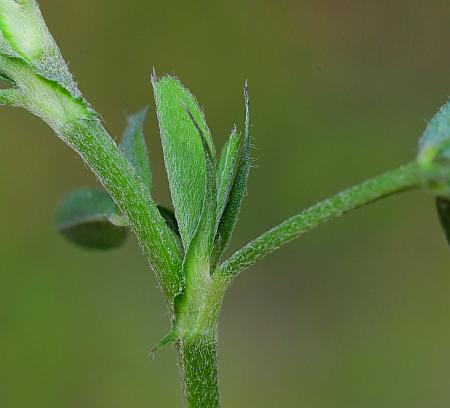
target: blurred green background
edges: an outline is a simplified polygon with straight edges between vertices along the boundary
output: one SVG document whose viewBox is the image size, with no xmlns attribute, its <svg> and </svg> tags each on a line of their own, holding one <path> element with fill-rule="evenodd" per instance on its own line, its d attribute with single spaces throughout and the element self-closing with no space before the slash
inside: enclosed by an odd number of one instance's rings
<svg viewBox="0 0 450 408">
<path fill-rule="evenodd" d="M 234 123 L 243 126 L 242 88 L 246 77 L 250 81 L 256 165 L 251 174 L 249 193 L 233 243 L 236 248 L 274 224 L 334 192 L 414 158 L 418 138 L 427 121 L 450 94 L 450 8 L 447 1 L 338 1 L 329 0 L 193 2 L 84 0 L 61 2 L 40 0 L 44 16 L 83 92 L 102 115 L 111 134 L 120 137 L 127 113 L 153 103 L 149 79 L 151 71 L 177 74 L 202 103 L 218 146 L 223 143 Z M 220 370 L 224 407 L 447 407 L 450 403 L 450 255 L 437 222 L 432 197 L 415 191 L 368 207 L 306 235 L 243 273 L 226 296 L 221 323 Z M 68 191 L 82 185 L 95 185 L 95 180 L 76 155 L 58 140 L 44 124 L 24 111 L 1 108 L 0 165 L 0 408 L 97 407 L 179 407 L 181 400 L 174 348 L 163 349 L 152 360 L 147 352 L 168 330 L 167 312 L 153 276 L 133 239 L 122 249 L 104 253 L 86 252 L 70 245 L 55 233 L 53 223 L 57 201 Z M 154 171 L 155 197 L 162 203 L 170 202 L 154 112 L 145 127 Z"/>
</svg>

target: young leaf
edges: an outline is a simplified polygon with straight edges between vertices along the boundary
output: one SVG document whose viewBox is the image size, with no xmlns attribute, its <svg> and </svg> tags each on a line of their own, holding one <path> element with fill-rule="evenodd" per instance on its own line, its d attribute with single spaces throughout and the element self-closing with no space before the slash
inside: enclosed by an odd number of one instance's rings
<svg viewBox="0 0 450 408">
<path fill-rule="evenodd" d="M 202 298 L 194 294 L 199 292 L 200 288 L 207 286 L 210 279 L 210 262 L 213 249 L 214 240 L 216 212 L 217 205 L 216 200 L 216 165 L 205 136 L 199 126 L 189 109 L 185 109 L 196 128 L 202 141 L 206 163 L 207 177 L 205 203 L 205 207 L 197 230 L 189 245 L 186 249 L 183 265 L 183 275 L 185 279 L 183 291 L 174 299 L 174 308 L 177 319 L 177 326 L 180 320 L 191 319 L 202 306 L 196 302 Z M 189 303 L 189 299 L 195 300 Z"/>
<path fill-rule="evenodd" d="M 168 76 L 159 79 L 154 74 L 152 78 L 165 162 L 175 213 L 183 243 L 185 249 L 189 247 L 190 243 L 198 228 L 203 212 L 206 190 L 207 172 L 202 141 L 193 122 L 189 117 L 187 110 L 191 112 L 206 138 L 210 150 L 214 156 L 214 148 L 209 130 L 205 120 L 204 115 L 197 102 L 190 92 L 175 78 Z"/>
<path fill-rule="evenodd" d="M 214 257 L 214 262 L 218 262 L 223 253 L 228 246 L 238 218 L 242 202 L 247 192 L 247 186 L 251 160 L 250 152 L 249 113 L 249 101 L 248 88 L 246 83 L 244 90 L 246 111 L 245 132 L 243 147 L 238 167 L 232 188 L 229 195 L 229 199 L 220 222 L 217 235 L 215 240 Z"/>
<path fill-rule="evenodd" d="M 146 108 L 141 111 L 131 115 L 127 119 L 128 124 L 122 138 L 122 141 L 120 145 L 121 150 L 137 173 L 141 180 L 148 188 L 151 192 L 152 180 L 152 176 L 147 148 L 144 137 L 143 128 L 146 116 L 148 112 L 148 108 Z"/>
<path fill-rule="evenodd" d="M 450 200 L 442 197 L 436 197 L 436 207 L 441 225 L 444 231 L 446 238 L 448 244 L 450 245 Z"/>
<path fill-rule="evenodd" d="M 207 259 L 209 260 L 213 247 L 215 231 L 215 223 L 217 208 L 216 164 L 211 150 L 208 145 L 208 141 L 196 120 L 190 110 L 186 108 L 189 116 L 194 124 L 201 139 L 205 158 L 206 168 L 206 187 L 204 205 L 199 226 L 192 242 L 194 256 L 202 255 L 206 255 Z"/>
<path fill-rule="evenodd" d="M 240 136 L 238 133 L 236 128 L 234 128 L 230 136 L 221 153 L 220 159 L 218 163 L 216 175 L 217 193 L 217 203 L 216 226 L 217 229 L 221 218 L 227 204 L 230 192 L 234 179 L 234 173 L 239 151 L 240 141 Z"/>
<path fill-rule="evenodd" d="M 125 241 L 127 234 L 127 223 L 124 217 L 120 213 L 116 205 L 107 192 L 91 188 L 82 188 L 71 193 L 63 200 L 58 211 L 57 218 L 57 228 L 64 236 L 77 245 L 87 248 L 94 249 L 107 249 L 120 246 Z"/>
</svg>

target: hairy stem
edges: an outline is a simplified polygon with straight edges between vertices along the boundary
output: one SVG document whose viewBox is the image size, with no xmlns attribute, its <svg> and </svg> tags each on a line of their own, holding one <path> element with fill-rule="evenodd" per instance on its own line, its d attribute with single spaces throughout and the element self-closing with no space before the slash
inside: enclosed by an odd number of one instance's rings
<svg viewBox="0 0 450 408">
<path fill-rule="evenodd" d="M 190 408 L 210 407 L 215 408 L 219 406 L 217 359 L 218 323 L 222 302 L 226 288 L 226 281 L 217 277 L 212 278 L 208 268 L 205 273 L 196 274 L 202 277 L 197 280 L 195 284 L 189 285 L 189 280 L 185 293 L 186 297 L 177 304 L 176 330 L 178 337 L 177 345 L 186 405 Z"/>
<path fill-rule="evenodd" d="M 169 304 L 180 291 L 182 283 L 181 274 L 181 265 L 182 259 L 179 247 L 175 238 L 165 223 L 150 195 L 148 188 L 142 182 L 103 126 L 98 116 L 83 99 L 75 96 L 56 82 L 48 79 L 33 71 L 33 66 L 20 59 L 0 54 L 0 74 L 6 75 L 14 81 L 16 87 L 0 91 L 0 102 L 24 107 L 44 120 L 58 135 L 66 143 L 80 155 L 109 193 L 126 217 L 139 240 L 145 254 L 156 272 Z"/>
<path fill-rule="evenodd" d="M 179 357 L 179 361 L 182 374 L 183 388 L 187 407 L 192 408 L 216 408 L 220 406 L 217 367 L 217 343 L 216 336 L 199 336 L 197 337 L 180 339 L 177 343 Z"/>
<path fill-rule="evenodd" d="M 170 301 L 180 290 L 181 255 L 175 240 L 151 199 L 149 192 L 136 175 L 127 161 L 99 121 L 95 119 L 91 121 L 78 120 L 71 130 L 61 136 L 73 149 L 78 152 L 110 194 L 129 221 L 132 228 L 139 240 L 145 254 L 156 271 L 166 297 Z"/>
<path fill-rule="evenodd" d="M 350 211 L 361 207 L 393 194 L 409 190 L 419 186 L 425 177 L 422 170 L 418 164 L 412 163 L 388 172 L 341 192 L 334 196 L 319 203 L 297 215 L 290 218 L 249 243 L 223 263 L 216 272 L 220 277 L 230 280 L 246 268 L 273 251 L 319 225 L 334 219 Z"/>
<path fill-rule="evenodd" d="M 180 290 L 181 255 L 175 240 L 167 227 L 150 197 L 150 193 L 134 173 L 131 167 L 114 142 L 99 122 L 95 121 L 88 122 L 82 121 L 76 128 L 76 133 L 67 136 L 67 141 L 83 158 L 110 194 L 129 221 L 132 228 L 139 240 L 145 254 L 156 271 L 166 297 L 170 301 Z"/>
</svg>

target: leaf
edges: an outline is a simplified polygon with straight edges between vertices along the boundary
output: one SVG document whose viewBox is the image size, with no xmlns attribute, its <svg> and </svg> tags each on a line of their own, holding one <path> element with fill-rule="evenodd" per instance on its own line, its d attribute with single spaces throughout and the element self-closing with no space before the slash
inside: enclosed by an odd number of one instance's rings
<svg viewBox="0 0 450 408">
<path fill-rule="evenodd" d="M 234 182 L 229 195 L 229 199 L 220 222 L 217 235 L 215 241 L 215 245 L 213 258 L 215 263 L 219 262 L 221 256 L 229 244 L 238 219 L 242 202 L 247 192 L 247 186 L 251 160 L 250 152 L 249 113 L 249 101 L 247 83 L 244 90 L 246 112 L 245 133 L 243 147 Z"/>
<path fill-rule="evenodd" d="M 168 76 L 159 79 L 154 74 L 152 78 L 165 162 L 174 209 L 185 250 L 187 249 L 199 226 L 203 213 L 206 193 L 207 173 L 205 158 L 202 142 L 195 125 L 186 111 L 189 110 L 204 135 L 212 155 L 214 156 L 214 148 L 209 130 L 206 123 L 204 115 L 197 102 L 190 92 L 182 85 L 178 79 Z"/>
<path fill-rule="evenodd" d="M 441 225 L 444 231 L 446 238 L 448 244 L 450 245 L 450 200 L 442 197 L 436 197 L 436 207 Z"/>
<path fill-rule="evenodd" d="M 217 166 L 216 176 L 217 192 L 217 204 L 216 225 L 216 229 L 218 228 L 221 218 L 226 207 L 234 179 L 235 168 L 238 157 L 240 142 L 240 136 L 236 128 L 234 128 L 227 142 L 223 148 L 220 159 Z"/>
<path fill-rule="evenodd" d="M 165 336 L 155 345 L 152 348 L 150 352 L 153 354 L 157 351 L 169 344 L 173 343 L 177 340 L 178 336 L 177 332 L 174 330 L 172 330 Z"/>
<path fill-rule="evenodd" d="M 429 172 L 435 175 L 431 180 L 425 180 L 424 183 L 428 190 L 438 196 L 444 196 L 450 198 L 450 106 L 450 102 L 448 102 L 437 112 L 429 122 L 419 142 L 418 162 L 425 173 Z"/>
<path fill-rule="evenodd" d="M 59 208 L 57 216 L 57 228 L 67 239 L 80 246 L 92 249 L 108 249 L 118 247 L 125 241 L 127 234 L 127 223 L 124 217 L 120 213 L 116 205 L 107 192 L 91 188 L 82 188 L 72 192 L 64 199 Z"/>
<path fill-rule="evenodd" d="M 210 276 L 211 256 L 213 249 L 215 229 L 214 229 L 216 209 L 217 208 L 216 197 L 216 166 L 207 142 L 206 138 L 189 109 L 187 109 L 187 113 L 194 124 L 202 141 L 204 151 L 207 173 L 207 178 L 205 204 L 205 210 L 201 219 L 199 227 L 190 244 L 186 249 L 183 265 L 183 275 L 185 279 L 183 291 L 174 299 L 174 309 L 178 326 L 179 319 L 184 320 L 187 312 L 188 320 L 192 317 L 189 304 L 190 293 L 197 291 L 201 288 L 205 287 L 209 284 Z M 202 304 L 192 306 L 196 310 L 200 309 Z M 193 298 L 199 300 L 194 294 Z"/>
<path fill-rule="evenodd" d="M 148 112 L 148 108 L 146 108 L 141 111 L 127 117 L 127 126 L 122 138 L 120 148 L 123 153 L 137 173 L 141 180 L 148 188 L 151 192 L 152 182 L 152 176 L 148 152 L 144 137 L 143 126 Z"/>
<path fill-rule="evenodd" d="M 419 142 L 419 158 L 425 159 L 438 154 L 443 152 L 449 159 L 450 155 L 450 101 L 448 103 L 442 106 L 429 122 Z"/>
</svg>

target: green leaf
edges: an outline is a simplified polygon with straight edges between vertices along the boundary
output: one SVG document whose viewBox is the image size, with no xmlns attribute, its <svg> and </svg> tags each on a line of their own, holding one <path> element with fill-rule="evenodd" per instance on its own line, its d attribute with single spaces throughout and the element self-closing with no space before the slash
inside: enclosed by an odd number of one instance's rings
<svg viewBox="0 0 450 408">
<path fill-rule="evenodd" d="M 196 315 L 202 308 L 202 302 L 204 295 L 203 291 L 210 283 L 210 276 L 211 256 L 213 249 L 215 229 L 214 229 L 217 205 L 216 200 L 216 166 L 207 142 L 206 138 L 189 109 L 187 109 L 187 113 L 194 124 L 201 138 L 204 151 L 207 173 L 207 178 L 205 204 L 205 210 L 201 219 L 199 227 L 190 244 L 186 249 L 183 265 L 183 275 L 185 279 L 185 284 L 182 292 L 174 299 L 174 308 L 177 319 L 177 327 L 179 323 L 179 319 L 184 320 L 196 319 Z"/>
<path fill-rule="evenodd" d="M 234 182 L 229 195 L 229 199 L 220 222 L 217 235 L 215 241 L 215 245 L 213 258 L 215 264 L 219 261 L 221 256 L 229 244 L 238 219 L 242 202 L 247 192 L 247 186 L 249 173 L 251 162 L 250 150 L 249 113 L 249 101 L 247 83 L 244 90 L 246 112 L 245 133 L 243 147 Z"/>
<path fill-rule="evenodd" d="M 438 196 L 444 196 L 450 198 L 450 101 L 435 114 L 428 124 L 420 140 L 419 144 L 418 161 L 425 173 L 427 172 L 434 173 L 434 177 L 430 180 L 425 182 L 426 187 L 433 193 Z"/>
<path fill-rule="evenodd" d="M 144 137 L 143 128 L 148 111 L 148 107 L 141 111 L 127 117 L 127 126 L 122 138 L 120 148 L 123 153 L 137 173 L 141 180 L 148 188 L 151 192 L 152 180 L 152 176 L 148 152 Z"/>
<path fill-rule="evenodd" d="M 429 122 L 419 142 L 419 156 L 424 157 L 439 153 L 444 148 L 446 148 L 444 153 L 450 157 L 450 102 L 440 108 L 440 109 Z"/>
<path fill-rule="evenodd" d="M 107 249 L 120 246 L 125 241 L 127 234 L 127 222 L 120 212 L 116 205 L 107 192 L 91 188 L 83 188 L 72 192 L 64 199 L 59 208 L 57 216 L 57 228 L 67 239 L 80 246 L 92 249 Z"/>
<path fill-rule="evenodd" d="M 215 232 L 215 224 L 217 209 L 217 197 L 216 174 L 216 163 L 205 136 L 201 130 L 198 124 L 190 111 L 189 110 L 189 115 L 194 123 L 201 138 L 205 157 L 207 177 L 205 197 L 203 214 L 196 235 L 197 239 L 196 239 L 194 251 L 195 255 L 205 255 L 209 262 L 213 248 Z"/>
<path fill-rule="evenodd" d="M 159 79 L 154 74 L 152 78 L 165 162 L 174 209 L 185 250 L 187 249 L 198 228 L 204 212 L 207 180 L 207 173 L 205 157 L 201 139 L 196 128 L 187 111 L 191 112 L 193 117 L 204 135 L 212 155 L 214 156 L 214 148 L 209 130 L 203 113 L 197 102 L 190 92 L 182 85 L 178 79 L 168 76 Z"/>
<path fill-rule="evenodd" d="M 172 330 L 157 343 L 156 345 L 152 347 L 151 352 L 152 354 L 169 344 L 173 343 L 177 340 L 178 336 L 176 331 Z"/>
<path fill-rule="evenodd" d="M 447 242 L 450 246 L 450 200 L 442 197 L 436 197 L 436 207 L 441 225 L 446 237 Z"/>
<path fill-rule="evenodd" d="M 226 206 L 234 180 L 234 174 L 240 146 L 240 136 L 236 128 L 234 128 L 227 142 L 222 150 L 220 159 L 217 166 L 216 176 L 217 192 L 217 203 L 216 226 L 217 229 Z"/>
</svg>

